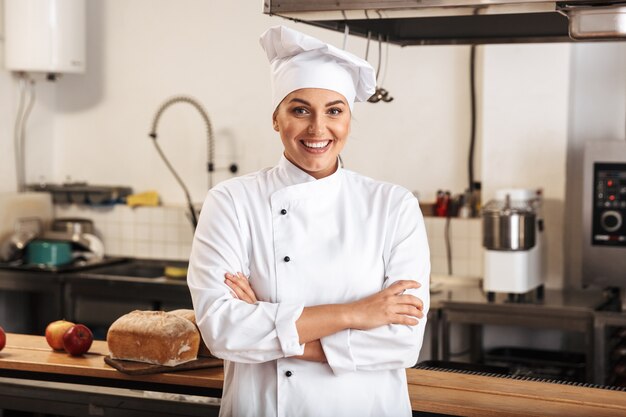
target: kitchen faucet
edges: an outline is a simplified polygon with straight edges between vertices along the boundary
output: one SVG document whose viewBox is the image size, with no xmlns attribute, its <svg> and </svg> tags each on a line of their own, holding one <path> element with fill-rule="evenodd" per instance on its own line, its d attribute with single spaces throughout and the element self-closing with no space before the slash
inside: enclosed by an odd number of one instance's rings
<svg viewBox="0 0 626 417">
<path fill-rule="evenodd" d="M 207 134 L 207 148 L 208 152 L 207 159 L 207 167 L 209 182 L 209 190 L 212 186 L 212 173 L 214 170 L 214 147 L 213 132 L 211 123 L 207 113 L 203 106 L 195 99 L 189 96 L 175 96 L 165 101 L 159 108 L 156 113 L 152 123 L 152 127 L 149 135 L 152 139 L 157 151 L 184 191 L 191 217 L 190 219 L 195 230 L 198 221 L 196 212 L 193 205 L 189 192 L 186 186 L 171 164 L 165 156 L 157 141 L 157 126 L 160 118 L 166 109 L 172 105 L 180 102 L 190 104 L 197 109 L 206 124 Z"/>
</svg>

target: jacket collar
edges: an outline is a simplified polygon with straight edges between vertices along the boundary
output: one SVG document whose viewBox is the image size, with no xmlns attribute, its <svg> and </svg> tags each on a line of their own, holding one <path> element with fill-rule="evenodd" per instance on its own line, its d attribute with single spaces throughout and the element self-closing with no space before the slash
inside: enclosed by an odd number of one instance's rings
<svg viewBox="0 0 626 417">
<path fill-rule="evenodd" d="M 338 163 L 338 167 L 335 172 L 327 177 L 322 178 L 318 180 L 291 162 L 282 154 L 278 164 L 278 167 L 283 174 L 290 180 L 289 182 L 293 185 L 313 181 L 330 182 L 334 182 L 334 177 L 340 177 L 342 169 L 340 163 Z"/>
<path fill-rule="evenodd" d="M 332 174 L 318 180 L 301 169 L 289 161 L 283 154 L 278 164 L 278 171 L 283 183 L 287 186 L 288 192 L 293 196 L 302 194 L 301 197 L 311 197 L 330 192 L 334 192 L 338 191 L 341 182 L 340 180 L 343 174 L 343 170 L 339 163 L 337 170 Z"/>
</svg>

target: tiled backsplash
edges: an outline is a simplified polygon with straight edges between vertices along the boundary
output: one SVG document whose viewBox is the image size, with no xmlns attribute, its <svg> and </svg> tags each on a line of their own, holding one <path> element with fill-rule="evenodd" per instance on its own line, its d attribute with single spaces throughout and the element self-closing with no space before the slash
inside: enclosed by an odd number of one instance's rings
<svg viewBox="0 0 626 417">
<path fill-rule="evenodd" d="M 123 205 L 118 205 L 103 207 L 73 205 L 55 205 L 55 217 L 78 217 L 92 219 L 97 233 L 103 240 L 107 255 L 146 258 L 180 260 L 188 260 L 193 236 L 191 223 L 188 219 L 187 208 L 182 206 L 143 207 L 133 208 Z M 450 222 L 450 237 L 452 261 L 452 274 L 456 276 L 481 277 L 483 273 L 483 258 L 481 218 L 468 219 L 452 218 Z M 424 217 L 430 248 L 432 274 L 448 275 L 448 268 L 445 235 L 446 219 L 439 217 Z"/>
<path fill-rule="evenodd" d="M 191 223 L 187 217 L 188 210 L 181 206 L 141 207 L 133 208 L 123 205 L 100 207 L 73 205 L 55 205 L 55 217 L 75 217 L 88 218 L 93 220 L 97 235 L 102 238 L 107 256 L 116 256 L 176 260 L 187 260 L 190 254 L 193 232 Z"/>
<path fill-rule="evenodd" d="M 449 227 L 452 267 L 452 276 L 482 277 L 483 273 L 482 218 L 451 218 Z M 446 219 L 442 217 L 425 217 L 425 222 L 431 254 L 431 274 L 448 275 L 448 266 L 446 244 Z"/>
</svg>

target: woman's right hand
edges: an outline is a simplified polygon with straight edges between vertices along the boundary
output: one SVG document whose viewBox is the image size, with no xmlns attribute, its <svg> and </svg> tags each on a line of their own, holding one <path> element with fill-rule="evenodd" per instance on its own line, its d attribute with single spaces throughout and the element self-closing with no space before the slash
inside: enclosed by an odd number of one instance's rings
<svg viewBox="0 0 626 417">
<path fill-rule="evenodd" d="M 418 319 L 423 318 L 423 303 L 419 298 L 409 294 L 403 294 L 405 290 L 419 288 L 421 284 L 412 280 L 399 280 L 390 285 L 389 287 L 373 295 L 347 305 L 349 312 L 351 328 L 362 330 L 367 330 L 385 325 L 394 324 L 409 325 L 413 326 L 418 324 Z"/>
<path fill-rule="evenodd" d="M 250 304 L 255 304 L 258 300 L 246 276 L 240 272 L 235 273 L 237 274 L 225 273 L 225 282 L 231 289 L 233 295 L 237 298 Z"/>
</svg>

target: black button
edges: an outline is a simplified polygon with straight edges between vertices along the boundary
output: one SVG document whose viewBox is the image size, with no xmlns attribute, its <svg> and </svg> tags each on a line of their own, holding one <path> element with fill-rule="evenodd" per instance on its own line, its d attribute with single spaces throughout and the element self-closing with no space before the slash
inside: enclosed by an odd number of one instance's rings
<svg viewBox="0 0 626 417">
<path fill-rule="evenodd" d="M 279 212 L 283 215 L 286 215 L 287 214 L 287 210 L 285 209 L 283 209 Z"/>
<path fill-rule="evenodd" d="M 289 262 L 290 261 L 290 257 L 289 256 L 285 256 L 284 259 L 285 262 Z"/>
<path fill-rule="evenodd" d="M 286 371 L 285 373 L 286 377 L 291 377 L 293 375 L 292 371 Z"/>
</svg>

